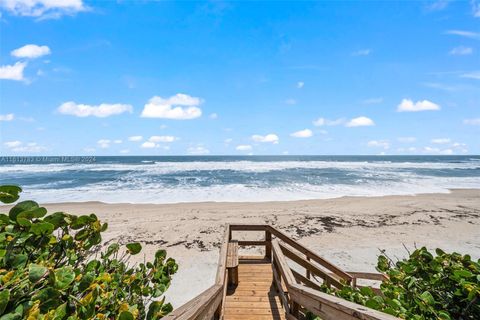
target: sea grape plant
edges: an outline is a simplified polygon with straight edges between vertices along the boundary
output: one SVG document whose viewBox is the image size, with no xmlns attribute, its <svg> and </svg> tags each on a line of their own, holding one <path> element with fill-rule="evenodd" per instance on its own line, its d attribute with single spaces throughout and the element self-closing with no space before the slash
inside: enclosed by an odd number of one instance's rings
<svg viewBox="0 0 480 320">
<path fill-rule="evenodd" d="M 77 216 L 62 212 L 48 214 L 46 209 L 33 201 L 22 201 L 13 206 L 7 214 L 0 214 L 0 320 L 35 319 L 53 320 L 100 319 L 117 319 L 122 320 L 145 319 L 159 319 L 172 310 L 172 306 L 162 297 L 170 284 L 172 276 L 179 268 L 174 259 L 168 257 L 165 250 L 156 251 L 153 261 L 132 265 L 128 261 L 129 257 L 140 253 L 142 248 L 140 243 L 130 243 L 123 247 L 116 243 L 112 244 L 105 249 L 101 249 L 101 233 L 107 229 L 107 224 L 99 221 L 95 214 Z M 0 186 L 0 201 L 9 204 L 17 201 L 22 190 L 16 186 Z"/>
<path fill-rule="evenodd" d="M 435 254 L 431 253 L 427 248 L 422 247 L 411 253 L 408 258 L 395 262 L 383 253 L 378 259 L 377 270 L 384 273 L 389 278 L 382 282 L 380 288 L 382 294 L 377 294 L 369 287 L 358 288 L 346 285 L 341 289 L 330 288 L 322 286 L 323 291 L 362 305 L 405 319 L 419 320 L 434 319 L 448 320 L 452 319 L 467 320 L 480 319 L 480 260 L 475 261 L 468 255 L 462 255 L 458 253 L 447 253 L 440 249 L 436 249 Z M 309 314 L 310 319 L 315 317 Z"/>
</svg>

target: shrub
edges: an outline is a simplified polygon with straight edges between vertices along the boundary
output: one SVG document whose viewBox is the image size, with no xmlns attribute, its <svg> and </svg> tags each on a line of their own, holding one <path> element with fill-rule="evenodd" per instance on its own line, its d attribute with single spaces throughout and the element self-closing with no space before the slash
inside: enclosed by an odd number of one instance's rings
<svg viewBox="0 0 480 320">
<path fill-rule="evenodd" d="M 176 272 L 178 267 L 175 260 L 166 257 L 166 251 L 162 250 L 157 251 L 153 261 L 131 266 L 128 261 L 131 255 L 139 254 L 142 248 L 139 243 L 130 243 L 124 248 L 117 244 L 112 244 L 105 250 L 100 250 L 101 233 L 107 229 L 107 224 L 100 222 L 94 214 L 77 216 L 61 212 L 47 214 L 47 210 L 33 201 L 18 202 L 7 214 L 0 214 L 0 320 L 33 319 L 73 320 L 78 319 L 118 319 L 122 320 L 145 319 L 159 319 L 172 310 L 172 306 L 160 298 L 170 285 L 172 275 Z M 21 189 L 15 186 L 0 186 L 0 201 L 4 203 L 13 203 L 18 200 Z"/>
<path fill-rule="evenodd" d="M 476 261 L 472 260 L 470 256 L 453 253 L 449 254 L 437 248 L 435 256 L 424 247 L 423 247 L 410 254 L 409 258 L 395 263 L 385 255 L 379 255 L 377 270 L 384 273 L 388 276 L 388 280 L 383 281 L 380 287 L 382 295 L 377 295 L 370 287 L 357 288 L 346 286 L 339 290 L 323 287 L 324 291 L 348 300 L 401 318 L 418 320 L 423 319 L 458 319 L 469 320 L 480 319 L 480 260 Z"/>
</svg>

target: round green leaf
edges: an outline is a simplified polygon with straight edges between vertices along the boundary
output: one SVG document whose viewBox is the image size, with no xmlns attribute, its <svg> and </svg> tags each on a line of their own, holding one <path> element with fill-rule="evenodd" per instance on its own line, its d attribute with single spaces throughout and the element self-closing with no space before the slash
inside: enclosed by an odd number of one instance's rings
<svg viewBox="0 0 480 320">
<path fill-rule="evenodd" d="M 55 270 L 54 274 L 55 276 L 55 288 L 62 290 L 66 288 L 74 281 L 75 277 L 75 273 L 72 267 L 68 266 Z"/>
<path fill-rule="evenodd" d="M 120 315 L 118 319 L 121 320 L 134 320 L 133 314 L 131 312 L 127 311 L 123 311 Z"/>
<path fill-rule="evenodd" d="M 45 267 L 40 265 L 34 264 L 30 264 L 29 269 L 29 279 L 32 283 L 36 282 L 45 275 L 48 269 Z"/>
<path fill-rule="evenodd" d="M 142 248 L 140 243 L 130 243 L 126 245 L 127 248 L 129 253 L 133 255 L 138 254 L 141 250 Z"/>
<path fill-rule="evenodd" d="M 6 203 L 7 204 L 12 203 L 18 200 L 19 196 L 19 194 L 22 190 L 20 187 L 12 185 L 4 185 L 0 186 L 0 202 Z"/>
</svg>

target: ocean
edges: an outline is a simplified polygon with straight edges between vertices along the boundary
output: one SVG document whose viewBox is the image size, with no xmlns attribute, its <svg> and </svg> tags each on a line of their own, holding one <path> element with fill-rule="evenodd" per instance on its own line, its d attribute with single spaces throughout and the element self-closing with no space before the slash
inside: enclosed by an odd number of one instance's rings
<svg viewBox="0 0 480 320">
<path fill-rule="evenodd" d="M 42 203 L 59 202 L 100 201 L 110 203 L 166 203 L 220 201 L 235 201 L 246 202 L 288 200 L 321 199 L 345 196 L 369 196 L 448 192 L 448 188 L 480 188 L 480 156 L 119 156 L 113 157 L 0 157 L 0 184 L 16 184 L 23 187 L 22 198 L 35 200 Z"/>
</svg>

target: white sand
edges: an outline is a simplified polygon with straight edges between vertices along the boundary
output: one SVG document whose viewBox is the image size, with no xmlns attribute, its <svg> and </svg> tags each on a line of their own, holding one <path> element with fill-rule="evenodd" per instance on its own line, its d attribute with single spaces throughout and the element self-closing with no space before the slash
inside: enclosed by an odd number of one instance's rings
<svg viewBox="0 0 480 320">
<path fill-rule="evenodd" d="M 281 202 L 237 203 L 188 203 L 163 205 L 153 204 L 107 204 L 95 202 L 46 204 L 50 212 L 63 211 L 75 214 L 95 213 L 104 221 L 109 222 L 109 228 L 103 237 L 105 241 L 114 240 L 123 243 L 138 241 L 143 244 L 148 259 L 157 248 L 167 248 L 169 255 L 177 260 L 180 267 L 166 296 L 175 306 L 179 306 L 213 284 L 218 256 L 218 247 L 224 223 L 254 223 L 269 224 L 285 232 L 339 266 L 351 271 L 374 271 L 379 248 L 386 249 L 390 256 L 404 257 L 406 252 L 402 244 L 413 249 L 414 245 L 432 248 L 440 247 L 446 250 L 470 254 L 476 258 L 480 258 L 480 190 L 454 190 L 448 194 L 426 194 L 413 196 L 359 197 L 346 197 L 337 199 Z"/>
</svg>

